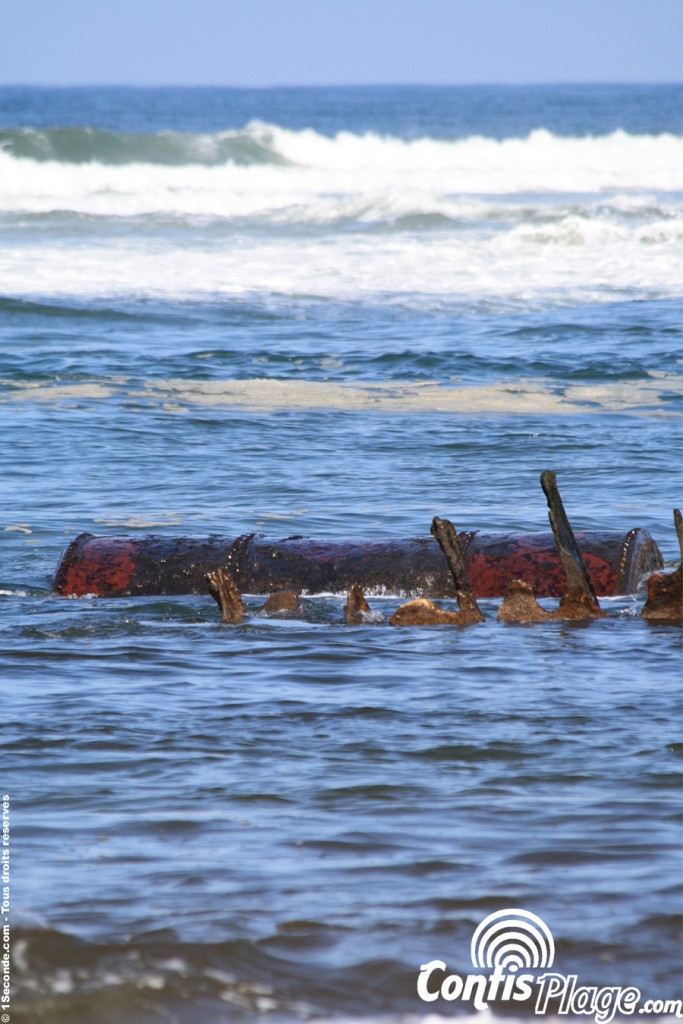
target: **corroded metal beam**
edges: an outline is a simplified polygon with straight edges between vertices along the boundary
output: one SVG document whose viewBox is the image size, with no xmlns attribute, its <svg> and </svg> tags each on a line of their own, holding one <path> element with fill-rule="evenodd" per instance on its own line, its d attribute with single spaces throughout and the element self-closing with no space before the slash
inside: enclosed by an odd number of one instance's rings
<svg viewBox="0 0 683 1024">
<path fill-rule="evenodd" d="M 53 582 L 55 592 L 65 596 L 122 596 L 206 593 L 206 575 L 220 568 L 228 569 L 241 593 L 264 594 L 287 589 L 310 594 L 347 593 L 356 584 L 368 593 L 404 596 L 455 597 L 455 586 L 445 557 L 434 538 L 334 542 L 297 537 L 275 540 L 254 534 L 238 537 L 95 536 L 84 532 L 69 544 L 60 561 Z M 500 597 L 512 579 L 527 581 L 539 597 L 562 596 L 566 579 L 552 533 L 484 533 L 458 533 L 474 597 Z M 635 592 L 642 577 L 664 566 L 660 551 L 647 530 L 635 529 L 628 532 L 576 532 L 575 537 L 594 590 L 601 597 Z"/>
</svg>

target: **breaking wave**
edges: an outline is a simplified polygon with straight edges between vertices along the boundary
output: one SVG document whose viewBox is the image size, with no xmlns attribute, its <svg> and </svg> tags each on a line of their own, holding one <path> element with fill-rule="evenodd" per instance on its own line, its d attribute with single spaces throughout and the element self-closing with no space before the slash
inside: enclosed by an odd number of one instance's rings
<svg viewBox="0 0 683 1024">
<path fill-rule="evenodd" d="M 591 193 L 625 189 L 669 191 L 683 189 L 683 138 L 672 135 L 636 136 L 619 131 L 600 137 L 565 138 L 539 128 L 525 138 L 494 139 L 477 136 L 450 141 L 424 138 L 414 140 L 341 132 L 330 138 L 310 129 L 295 131 L 254 121 L 241 130 L 210 134 L 159 133 L 142 135 L 83 128 L 21 129 L 0 131 L 0 167 L 4 209 L 42 210 L 53 208 L 99 213 L 93 206 L 94 196 L 106 197 L 114 213 L 188 209 L 186 196 L 294 192 L 301 197 L 322 192 L 339 195 L 414 189 L 441 195 L 476 195 L 539 192 Z M 121 196 L 128 197 L 132 209 L 119 210 Z"/>
<path fill-rule="evenodd" d="M 267 126 L 254 123 L 241 131 L 228 131 L 216 134 L 202 133 L 181 133 L 168 131 L 146 134 L 100 130 L 92 127 L 57 127 L 46 129 L 24 128 L 0 131 L 0 148 L 15 158 L 71 164 L 96 163 L 116 166 L 141 163 L 173 166 L 196 164 L 209 166 L 230 163 L 240 166 L 256 164 L 282 163 L 283 159 L 274 148 L 272 135 Z"/>
<path fill-rule="evenodd" d="M 0 265 L 6 294 L 183 294 L 270 291 L 286 294 L 344 295 L 374 292 L 510 296 L 526 302 L 551 295 L 565 303 L 569 291 L 598 302 L 634 288 L 640 297 L 668 297 L 680 289 L 675 250 L 683 237 L 683 138 L 671 134 L 562 137 L 540 128 L 524 138 L 497 139 L 474 136 L 449 141 L 426 137 L 412 140 L 343 131 L 328 137 L 310 128 L 297 131 L 254 121 L 241 130 L 209 134 L 160 133 L 141 135 L 81 128 L 24 129 L 0 132 L 0 213 L 9 245 Z"/>
</svg>

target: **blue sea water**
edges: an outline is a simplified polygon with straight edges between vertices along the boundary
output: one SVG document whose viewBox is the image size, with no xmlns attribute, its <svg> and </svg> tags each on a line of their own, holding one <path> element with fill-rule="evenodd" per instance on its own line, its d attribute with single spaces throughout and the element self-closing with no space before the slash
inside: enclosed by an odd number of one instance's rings
<svg viewBox="0 0 683 1024">
<path fill-rule="evenodd" d="M 555 970 L 591 986 L 637 986 L 645 999 L 681 999 L 681 630 L 641 620 L 642 594 L 604 600 L 608 618 L 587 624 L 500 625 L 490 598 L 482 626 L 392 629 L 385 624 L 399 595 L 369 595 L 377 621 L 354 629 L 343 626 L 341 593 L 306 597 L 301 619 L 264 617 L 249 594 L 244 625 L 225 627 L 210 596 L 66 600 L 50 592 L 62 548 L 77 534 L 299 534 L 331 539 L 425 536 L 436 513 L 466 530 L 540 530 L 548 526 L 539 473 L 554 468 L 575 529 L 649 529 L 672 568 L 679 558 L 671 511 L 681 504 L 681 343 L 680 284 L 683 190 L 680 90 L 674 86 L 280 89 L 0 89 L 0 418 L 2 434 L 2 788 L 11 798 L 12 1019 L 34 1023 L 350 1019 L 408 1020 L 473 1011 L 472 1003 L 418 1000 L 419 965 L 438 958 L 462 976 L 473 970 L 469 942 L 481 919 L 504 908 L 523 908 L 543 918 L 556 940 Z"/>
</svg>

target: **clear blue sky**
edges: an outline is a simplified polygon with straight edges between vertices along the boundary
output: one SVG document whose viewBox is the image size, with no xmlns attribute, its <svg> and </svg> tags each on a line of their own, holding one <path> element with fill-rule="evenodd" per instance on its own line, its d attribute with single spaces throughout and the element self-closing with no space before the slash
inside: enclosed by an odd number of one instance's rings
<svg viewBox="0 0 683 1024">
<path fill-rule="evenodd" d="M 195 84 L 260 86 L 290 84 L 614 82 L 670 82 L 682 79 L 683 0 L 9 0 L 3 9 L 0 84 Z"/>
</svg>

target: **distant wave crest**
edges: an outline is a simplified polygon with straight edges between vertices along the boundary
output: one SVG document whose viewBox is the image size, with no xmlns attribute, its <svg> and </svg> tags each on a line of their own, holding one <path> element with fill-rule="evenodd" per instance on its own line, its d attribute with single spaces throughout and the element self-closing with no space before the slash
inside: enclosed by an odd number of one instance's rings
<svg viewBox="0 0 683 1024">
<path fill-rule="evenodd" d="M 592 195 L 605 192 L 670 193 L 683 190 L 683 139 L 672 135 L 632 136 L 620 131 L 600 137 L 566 138 L 539 129 L 527 137 L 498 140 L 476 136 L 452 141 L 424 138 L 412 140 L 342 132 L 331 138 L 310 129 L 295 131 L 255 121 L 240 131 L 201 135 L 170 133 L 137 135 L 82 128 L 27 129 L 0 132 L 0 212 L 30 214 L 69 212 L 81 215 L 126 217 L 140 215 L 194 216 L 307 224 L 410 220 L 401 227 L 431 227 L 478 218 L 483 197 L 502 197 L 500 214 L 507 220 L 504 208 L 511 197 L 556 193 Z"/>
<path fill-rule="evenodd" d="M 601 187 L 608 187 L 616 175 L 618 188 L 626 174 L 632 184 L 635 176 L 646 176 L 645 187 L 652 187 L 651 175 L 659 165 L 662 171 L 682 162 L 683 138 L 672 135 L 630 135 L 620 130 L 607 135 L 576 138 L 557 136 L 540 127 L 525 138 L 496 139 L 476 136 L 451 140 L 425 137 L 410 140 L 368 133 L 361 135 L 341 131 L 331 138 L 312 129 L 294 130 L 253 120 L 242 129 L 212 133 L 182 133 L 167 131 L 148 134 L 109 131 L 88 127 L 21 128 L 0 130 L 0 151 L 15 159 L 66 164 L 96 164 L 115 167 L 133 164 L 156 165 L 165 167 L 233 165 L 237 167 L 295 165 L 302 168 L 338 170 L 448 171 L 461 174 L 480 173 L 484 192 L 491 168 L 504 170 L 513 177 L 512 186 L 518 188 L 520 173 L 529 176 L 531 186 L 540 174 L 547 177 L 547 188 L 557 187 L 554 179 L 578 172 L 578 188 L 588 184 L 584 177 L 602 169 Z"/>
<path fill-rule="evenodd" d="M 199 165 L 212 166 L 230 163 L 240 166 L 259 164 L 281 164 L 285 160 L 274 149 L 272 135 L 267 126 L 255 123 L 240 131 L 229 131 L 213 134 L 178 133 L 169 131 L 146 134 L 100 130 L 92 127 L 58 127 L 43 129 L 26 128 L 0 131 L 0 149 L 15 158 L 71 164 L 97 163 L 112 166 L 131 164 L 155 164 L 165 166 Z"/>
<path fill-rule="evenodd" d="M 683 235 L 683 139 L 673 135 L 630 135 L 620 131 L 598 137 L 560 137 L 540 128 L 524 138 L 408 139 L 342 132 L 330 138 L 310 129 L 296 131 L 255 121 L 240 131 L 203 135 L 161 133 L 140 136 L 76 128 L 0 133 L 0 214 L 9 249 L 0 259 L 0 272 L 7 294 L 197 294 L 273 290 L 282 294 L 353 295 L 371 293 L 488 296 L 527 301 L 564 301 L 577 290 L 599 302 L 625 292 L 667 297 L 681 290 L 678 251 Z"/>
</svg>

